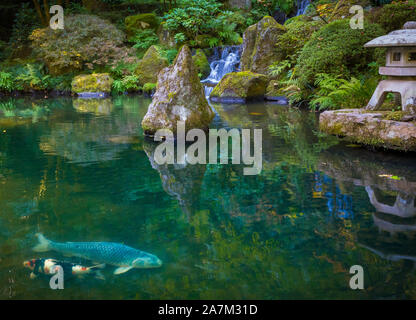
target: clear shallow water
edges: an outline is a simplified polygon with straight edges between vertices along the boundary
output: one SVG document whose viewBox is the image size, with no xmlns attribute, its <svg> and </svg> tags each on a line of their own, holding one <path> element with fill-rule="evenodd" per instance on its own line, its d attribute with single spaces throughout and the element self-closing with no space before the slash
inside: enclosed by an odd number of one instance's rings
<svg viewBox="0 0 416 320">
<path fill-rule="evenodd" d="M 334 298 L 343 299 L 416 298 L 416 277 L 414 265 L 416 254 L 414 197 L 416 193 L 416 157 L 368 151 L 318 133 L 316 115 L 272 104 L 256 104 L 227 106 L 213 105 L 218 114 L 211 127 L 263 128 L 263 172 L 256 176 L 243 176 L 243 165 L 152 166 L 155 145 L 143 138 L 140 124 L 150 100 L 139 97 L 121 97 L 111 100 L 94 101 L 64 99 L 0 101 L 7 114 L 0 117 L 0 299 L 251 299 Z M 109 241 L 120 242 L 157 255 L 165 262 L 161 269 L 133 270 L 118 276 L 112 276 L 113 266 L 104 269 L 105 281 L 87 277 L 83 279 L 65 279 L 65 290 L 50 290 L 48 278 L 29 279 L 29 270 L 22 267 L 23 260 L 36 257 L 63 258 L 55 252 L 38 254 L 31 251 L 35 232 L 41 232 L 51 239 L 59 241 Z M 349 290 L 349 268 L 357 263 L 365 269 L 365 290 Z M 10 106 L 18 106 L 18 112 Z"/>
</svg>

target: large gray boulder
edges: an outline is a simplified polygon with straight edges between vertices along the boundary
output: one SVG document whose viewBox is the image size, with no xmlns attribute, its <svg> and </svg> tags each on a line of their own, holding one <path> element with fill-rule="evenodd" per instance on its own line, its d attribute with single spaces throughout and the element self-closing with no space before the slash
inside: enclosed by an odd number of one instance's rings
<svg viewBox="0 0 416 320">
<path fill-rule="evenodd" d="M 159 129 L 168 129 L 175 133 L 176 131 L 177 121 L 185 121 L 186 131 L 194 128 L 207 129 L 214 116 L 214 113 L 208 104 L 204 94 L 203 88 L 198 77 L 197 70 L 193 62 L 190 49 L 184 45 L 175 59 L 173 65 L 161 70 L 158 76 L 158 80 L 155 94 L 146 114 L 142 122 L 142 126 L 145 134 L 152 135 Z"/>
<path fill-rule="evenodd" d="M 247 28 L 243 35 L 243 50 L 241 58 L 241 71 L 251 71 L 255 73 L 267 74 L 269 66 L 275 62 L 279 61 L 280 57 L 276 47 L 275 46 L 278 37 L 285 32 L 285 28 L 274 20 L 271 16 L 266 16 L 257 23 Z"/>
</svg>

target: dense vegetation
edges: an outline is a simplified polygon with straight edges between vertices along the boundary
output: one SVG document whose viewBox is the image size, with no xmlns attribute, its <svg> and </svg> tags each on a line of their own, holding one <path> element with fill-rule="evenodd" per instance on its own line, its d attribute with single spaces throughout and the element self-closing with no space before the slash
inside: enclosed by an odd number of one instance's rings
<svg viewBox="0 0 416 320">
<path fill-rule="evenodd" d="M 274 46 L 279 58 L 270 62 L 268 76 L 279 85 L 278 91 L 288 96 L 292 103 L 309 102 L 311 107 L 321 109 L 362 106 L 366 104 L 378 79 L 377 68 L 384 60 L 384 51 L 363 48 L 363 44 L 373 38 L 402 27 L 403 22 L 416 19 L 415 0 L 397 1 L 339 0 L 321 0 L 312 2 L 304 14 L 296 17 L 298 1 L 292 0 L 251 0 L 251 7 L 232 5 L 226 0 L 208 0 L 104 0 L 60 1 L 65 13 L 65 30 L 52 30 L 47 26 L 51 17 L 48 1 L 35 0 L 31 3 L 7 2 L 3 6 L 8 13 L 13 8 L 14 19 L 9 30 L 6 24 L 1 27 L 0 56 L 0 90 L 3 94 L 57 90 L 70 92 L 72 78 L 78 74 L 109 73 L 113 79 L 113 94 L 143 90 L 145 83 L 147 92 L 155 87 L 155 80 L 141 79 L 153 66 L 140 62 L 150 47 L 155 46 L 158 60 L 172 63 L 181 45 L 185 44 L 192 47 L 200 78 L 206 77 L 209 71 L 207 58 L 212 54 L 211 48 L 218 46 L 242 44 L 245 30 L 266 16 L 272 16 L 285 27 L 285 32 L 278 37 Z M 365 8 L 365 26 L 363 30 L 354 30 L 349 27 L 349 8 L 357 3 Z"/>
</svg>

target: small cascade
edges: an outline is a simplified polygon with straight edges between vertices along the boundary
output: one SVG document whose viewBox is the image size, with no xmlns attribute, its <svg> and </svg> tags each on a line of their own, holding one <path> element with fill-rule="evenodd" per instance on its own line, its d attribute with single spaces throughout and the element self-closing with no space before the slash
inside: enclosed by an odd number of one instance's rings
<svg viewBox="0 0 416 320">
<path fill-rule="evenodd" d="M 298 0 L 298 7 L 296 15 L 297 16 L 304 14 L 309 6 L 311 2 L 310 0 Z"/>
<path fill-rule="evenodd" d="M 226 74 L 232 72 L 237 71 L 240 60 L 241 52 L 241 46 L 225 46 L 223 47 L 218 47 L 214 48 L 214 55 L 210 58 L 211 62 L 210 65 L 211 71 L 209 76 L 205 79 L 201 81 L 205 87 L 205 96 L 208 98 L 214 87 L 222 78 Z"/>
</svg>

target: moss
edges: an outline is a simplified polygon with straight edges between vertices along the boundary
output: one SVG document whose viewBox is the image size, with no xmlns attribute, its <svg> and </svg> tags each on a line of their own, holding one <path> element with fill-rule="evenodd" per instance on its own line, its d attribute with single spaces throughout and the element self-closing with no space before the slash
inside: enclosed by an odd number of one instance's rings
<svg viewBox="0 0 416 320">
<path fill-rule="evenodd" d="M 156 87 L 156 83 L 145 83 L 143 86 L 143 92 L 149 94 L 153 93 Z"/>
<path fill-rule="evenodd" d="M 169 65 L 168 60 L 163 56 L 163 52 L 158 46 L 152 45 L 146 52 L 143 58 L 139 62 L 137 67 L 135 73 L 139 78 L 139 82 L 142 86 L 146 83 L 157 83 L 157 76 L 160 71 L 161 70 Z"/>
<path fill-rule="evenodd" d="M 204 79 L 205 78 L 209 75 L 210 71 L 210 66 L 207 58 L 205 54 L 202 49 L 197 49 L 195 54 L 192 58 L 193 61 L 197 69 L 197 71 L 200 76 L 200 78 Z"/>
<path fill-rule="evenodd" d="M 110 93 L 113 82 L 113 80 L 108 73 L 102 73 L 98 74 L 94 73 L 90 75 L 80 75 L 73 78 L 72 85 L 72 91 L 76 93 L 87 92 L 103 92 Z"/>
<path fill-rule="evenodd" d="M 383 118 L 387 120 L 389 120 L 400 121 L 403 117 L 406 114 L 402 111 L 391 111 L 386 114 L 385 114 Z"/>
<path fill-rule="evenodd" d="M 230 73 L 224 76 L 222 80 L 215 86 L 210 96 L 210 97 L 235 98 L 240 98 L 247 99 L 256 98 L 264 96 L 268 80 L 267 76 L 261 74 L 257 74 L 249 71 L 244 71 L 240 72 L 236 72 Z"/>
<path fill-rule="evenodd" d="M 156 32 L 157 31 L 159 26 L 159 22 L 156 15 L 153 13 L 144 13 L 142 14 L 134 15 L 126 17 L 125 20 L 125 26 L 126 32 L 128 39 L 129 39 L 135 35 L 138 30 L 148 29 L 152 29 Z"/>
</svg>

